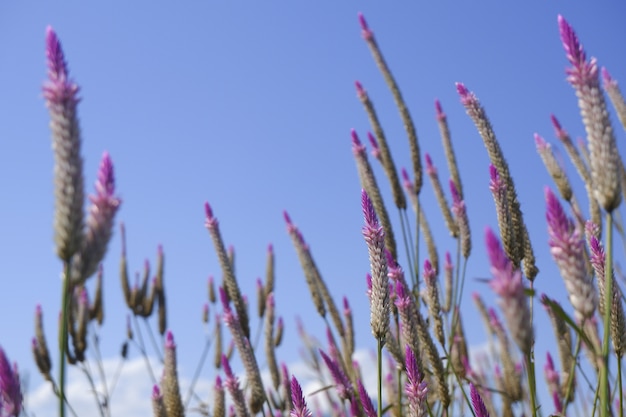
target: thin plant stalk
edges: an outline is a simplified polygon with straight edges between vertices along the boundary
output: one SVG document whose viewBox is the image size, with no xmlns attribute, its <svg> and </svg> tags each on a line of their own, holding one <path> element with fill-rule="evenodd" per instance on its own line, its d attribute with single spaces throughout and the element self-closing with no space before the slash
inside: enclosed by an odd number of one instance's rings
<svg viewBox="0 0 626 417">
<path fill-rule="evenodd" d="M 184 403 L 184 408 L 187 409 L 190 401 L 193 396 L 195 386 L 198 380 L 203 367 L 207 356 L 209 352 L 210 347 L 212 344 L 213 338 L 207 337 L 204 348 L 202 352 L 200 360 L 197 366 L 192 379 L 188 392 L 187 397 Z"/>
<path fill-rule="evenodd" d="M 65 267 L 63 283 L 62 302 L 61 306 L 62 310 L 62 315 L 59 338 L 59 417 L 65 417 L 65 390 L 66 364 L 65 360 L 68 341 L 68 326 L 70 302 L 70 282 L 71 260 L 69 260 L 65 263 Z"/>
<path fill-rule="evenodd" d="M 377 406 L 377 416 L 382 417 L 383 413 L 382 400 L 382 351 L 384 342 L 381 338 L 377 338 L 377 393 L 378 397 Z"/>
<path fill-rule="evenodd" d="M 527 375 L 529 387 L 529 392 L 531 411 L 531 415 L 536 417 L 538 415 L 538 411 L 536 395 L 536 387 L 535 366 L 533 358 L 533 350 L 531 349 L 525 356 L 526 365 L 527 371 Z"/>
<path fill-rule="evenodd" d="M 410 231 L 409 227 L 408 219 L 406 219 L 406 209 L 402 209 L 398 208 L 398 212 L 401 223 L 402 234 L 403 236 L 403 241 L 407 254 L 408 269 L 412 274 L 415 273 L 413 267 L 412 258 L 412 254 L 410 249 L 412 246 Z"/>
<path fill-rule="evenodd" d="M 565 395 L 564 395 L 562 408 L 564 413 L 566 412 L 566 409 L 569 403 L 569 399 L 571 395 L 571 391 L 573 387 L 574 377 L 576 365 L 576 360 L 573 359 L 566 387 Z M 575 351 L 574 358 L 576 358 L 580 352 L 582 344 L 582 339 L 579 334 L 577 336 L 576 347 Z"/>
<path fill-rule="evenodd" d="M 612 212 L 608 211 L 606 218 L 606 250 L 605 273 L 605 298 L 604 303 L 605 307 L 604 316 L 604 328 L 602 352 L 603 366 L 600 382 L 600 394 L 601 416 L 606 417 L 609 415 L 610 404 L 609 381 L 609 351 L 610 333 L 609 329 L 611 314 L 611 305 L 613 290 L 613 281 L 612 240 L 613 218 Z"/>
<path fill-rule="evenodd" d="M 623 396 L 622 375 L 622 367 L 621 358 L 618 358 L 617 369 L 618 390 L 619 394 L 619 415 L 622 416 L 624 415 L 623 402 Z"/>
</svg>

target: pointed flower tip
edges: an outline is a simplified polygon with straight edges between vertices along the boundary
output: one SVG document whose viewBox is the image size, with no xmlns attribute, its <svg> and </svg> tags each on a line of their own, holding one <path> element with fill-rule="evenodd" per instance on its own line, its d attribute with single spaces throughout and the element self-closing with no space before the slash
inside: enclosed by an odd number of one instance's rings
<svg viewBox="0 0 626 417">
<path fill-rule="evenodd" d="M 372 133 L 368 131 L 367 133 L 368 139 L 374 149 L 378 150 L 378 143 L 376 139 Z"/>
<path fill-rule="evenodd" d="M 156 400 L 160 398 L 161 396 L 160 390 L 158 385 L 155 384 L 153 387 L 152 394 L 152 399 Z"/>
<path fill-rule="evenodd" d="M 268 243 L 268 247 L 267 249 L 268 253 L 272 254 L 274 252 L 273 248 L 273 244 L 271 242 L 269 245 Z"/>
<path fill-rule="evenodd" d="M 430 153 L 425 153 L 424 155 L 426 166 L 427 173 L 430 175 L 436 174 L 436 169 L 433 164 L 432 160 L 429 154 Z"/>
<path fill-rule="evenodd" d="M 402 167 L 401 170 L 401 175 L 403 179 L 403 181 L 407 182 L 410 181 L 409 175 L 405 167 Z"/>
<path fill-rule="evenodd" d="M 369 30 L 369 28 L 366 20 L 362 12 L 358 12 L 358 16 L 359 22 L 360 25 L 363 30 Z"/>
<path fill-rule="evenodd" d="M 366 226 L 369 227 L 378 227 L 378 221 L 375 210 L 371 201 L 366 191 L 363 189 L 361 193 L 362 206 L 363 212 L 365 218 Z"/>
<path fill-rule="evenodd" d="M 603 83 L 605 87 L 614 83 L 615 83 L 613 79 L 608 71 L 605 67 L 602 67 L 601 70 L 601 74 L 603 82 Z"/>
<path fill-rule="evenodd" d="M 539 133 L 534 133 L 534 138 L 537 149 L 541 151 L 549 147 L 548 143 L 544 140 L 545 139 L 538 134 Z"/>
<path fill-rule="evenodd" d="M 461 198 L 458 190 L 456 184 L 453 179 L 449 179 L 449 185 L 452 197 L 454 204 L 458 204 L 461 202 Z"/>
<path fill-rule="evenodd" d="M 477 417 L 489 417 L 489 414 L 483 401 L 475 386 L 470 382 L 470 395 L 472 402 L 473 407 Z"/>
<path fill-rule="evenodd" d="M 176 347 L 173 334 L 171 330 L 168 330 L 166 334 L 166 338 L 165 345 L 166 348 L 174 348 Z"/>
<path fill-rule="evenodd" d="M 65 81 L 67 78 L 67 67 L 61 45 L 56 33 L 51 26 L 47 26 L 46 31 L 46 53 L 48 61 L 49 73 L 51 80 L 59 80 Z"/>
<path fill-rule="evenodd" d="M 361 142 L 358 136 L 358 134 L 354 128 L 352 128 L 350 132 L 353 145 L 356 147 L 360 147 L 361 146 Z"/>
<path fill-rule="evenodd" d="M 561 40 L 567 55 L 567 57 L 571 64 L 577 67 L 586 61 L 586 57 L 582 45 L 581 45 L 577 36 L 573 29 L 564 17 L 559 14 L 557 18 Z"/>
<path fill-rule="evenodd" d="M 468 95 L 469 93 L 469 91 L 464 84 L 460 82 L 457 82 L 455 83 L 458 94 L 463 98 L 463 97 Z"/>
<path fill-rule="evenodd" d="M 293 224 L 291 219 L 287 211 L 285 210 L 284 209 L 283 214 L 284 219 L 288 226 L 292 226 Z"/>
<path fill-rule="evenodd" d="M 208 222 L 214 219 L 214 217 L 212 209 L 209 203 L 207 202 L 206 201 L 204 206 L 205 210 L 205 214 Z"/>
<path fill-rule="evenodd" d="M 222 356 L 221 360 L 223 368 L 227 378 L 233 378 L 234 376 L 228 358 L 225 354 L 222 354 Z"/>
<path fill-rule="evenodd" d="M 444 112 L 443 111 L 440 101 L 437 99 L 435 99 L 435 106 L 437 119 L 440 120 L 444 119 L 446 116 Z"/>
<path fill-rule="evenodd" d="M 360 97 L 361 97 L 365 95 L 365 90 L 360 82 L 358 81 L 359 80 L 355 81 L 355 86 L 357 91 L 357 95 Z"/>
<path fill-rule="evenodd" d="M 220 300 L 224 309 L 226 312 L 230 311 L 229 300 L 228 296 L 224 288 L 223 287 L 219 287 L 219 294 Z"/>
</svg>

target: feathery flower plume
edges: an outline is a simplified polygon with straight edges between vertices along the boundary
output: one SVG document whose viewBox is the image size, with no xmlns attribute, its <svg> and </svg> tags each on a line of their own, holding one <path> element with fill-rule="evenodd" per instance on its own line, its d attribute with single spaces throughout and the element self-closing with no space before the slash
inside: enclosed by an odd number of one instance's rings
<svg viewBox="0 0 626 417">
<path fill-rule="evenodd" d="M 478 391 L 474 385 L 470 382 L 470 394 L 472 402 L 473 407 L 477 417 L 489 417 L 489 414 L 485 405 Z"/>
<path fill-rule="evenodd" d="M 0 346 L 0 415 L 8 417 L 18 417 L 22 410 L 22 405 L 23 399 L 20 384 L 19 371 L 15 362 L 12 367 L 3 349 Z"/>
<path fill-rule="evenodd" d="M 344 351 L 345 359 L 351 359 L 355 349 L 355 333 L 353 321 L 353 316 L 351 308 L 347 297 L 343 296 L 343 304 L 344 308 L 343 311 L 344 321 L 345 319 L 346 335 L 344 339 L 343 338 L 345 344 Z M 346 361 L 347 364 L 351 361 Z"/>
<path fill-rule="evenodd" d="M 563 16 L 559 15 L 558 22 L 561 39 L 566 52 L 566 56 L 571 65 L 566 71 L 568 80 L 575 89 L 581 114 L 586 131 L 590 157 L 590 164 L 593 187 L 596 197 L 601 205 L 607 212 L 611 212 L 620 205 L 621 197 L 619 170 L 619 162 L 620 158 L 605 102 L 600 86 L 597 62 L 595 58 L 587 59 L 583 48 L 575 32 Z"/>
<path fill-rule="evenodd" d="M 544 366 L 544 373 L 547 384 L 549 389 L 551 393 L 559 392 L 560 388 L 560 377 L 558 372 L 556 371 L 553 359 L 548 351 L 546 354 L 546 362 Z"/>
<path fill-rule="evenodd" d="M 264 347 L 268 366 L 274 389 L 278 389 L 280 382 L 280 376 L 276 356 L 274 338 L 275 308 L 274 293 L 270 293 L 267 298 L 266 305 L 265 328 L 265 342 Z"/>
<path fill-rule="evenodd" d="M 425 297 L 428 306 L 428 310 L 432 321 L 433 329 L 435 335 L 442 346 L 444 345 L 444 334 L 443 323 L 441 315 L 441 310 L 439 298 L 439 293 L 436 272 L 433 268 L 429 260 L 425 260 L 423 275 L 426 286 L 425 291 Z"/>
<path fill-rule="evenodd" d="M 529 355 L 532 347 L 534 336 L 530 318 L 530 312 L 524 290 L 521 271 L 514 267 L 502 248 L 498 239 L 491 229 L 487 228 L 485 235 L 487 250 L 491 266 L 491 273 L 493 277 L 490 281 L 490 286 L 500 298 L 500 305 L 506 319 L 511 335 L 523 353 Z"/>
<path fill-rule="evenodd" d="M 405 385 L 405 392 L 409 405 L 409 415 L 412 417 L 422 417 L 427 415 L 427 399 L 428 387 L 418 366 L 418 362 L 411 348 L 407 345 L 405 352 L 405 359 L 406 357 L 405 367 L 407 375 L 407 381 Z"/>
<path fill-rule="evenodd" d="M 370 322 L 373 336 L 384 344 L 389 327 L 390 304 L 389 297 L 389 286 L 388 271 L 385 253 L 384 236 L 383 228 L 379 224 L 373 205 L 364 189 L 362 192 L 362 207 L 365 220 L 365 225 L 363 228 L 363 235 L 367 244 L 372 274 L 372 280 L 371 313 Z"/>
<path fill-rule="evenodd" d="M 269 244 L 267 250 L 266 270 L 264 292 L 265 290 L 265 297 L 267 297 L 270 293 L 274 291 L 275 277 L 275 256 L 273 246 L 272 244 Z"/>
<path fill-rule="evenodd" d="M 50 115 L 50 126 L 52 133 L 52 144 L 55 162 L 54 173 L 55 195 L 54 237 L 57 254 L 63 261 L 68 262 L 75 253 L 79 251 L 83 240 L 83 213 L 84 195 L 82 162 L 81 151 L 81 137 L 77 111 L 79 86 L 70 79 L 68 70 L 61 44 L 54 30 L 49 25 L 46 30 L 46 51 L 48 70 L 48 79 L 43 88 L 43 93 Z"/>
<path fill-rule="evenodd" d="M 333 298 L 315 263 L 308 245 L 299 229 L 294 225 L 286 211 L 283 214 L 287 227 L 288 232 L 290 235 L 299 257 L 312 298 L 320 316 L 325 318 L 326 308 L 330 314 L 331 318 L 340 337 L 344 336 L 345 332 L 341 316 Z"/>
<path fill-rule="evenodd" d="M 366 417 L 376 417 L 377 413 L 376 409 L 361 380 L 362 379 L 357 379 L 357 387 L 360 401 L 364 412 Z"/>
<path fill-rule="evenodd" d="M 554 181 L 563 199 L 571 202 L 573 195 L 571 185 L 563 168 L 557 161 L 552 150 L 551 145 L 544 140 L 545 139 L 535 132 L 534 137 L 537 150 L 548 172 Z"/>
<path fill-rule="evenodd" d="M 153 414 L 154 417 L 167 417 L 167 413 L 163 401 L 163 397 L 158 386 L 159 385 L 154 385 L 153 388 L 151 399 L 152 400 Z"/>
<path fill-rule="evenodd" d="M 380 151 L 380 159 L 391 186 L 394 202 L 399 209 L 406 209 L 406 200 L 401 188 L 394 161 L 393 161 L 385 135 L 375 110 L 374 106 L 367 93 L 359 81 L 356 81 L 355 84 L 357 92 L 357 96 L 364 106 L 370 120 L 371 126 L 378 144 L 378 148 Z"/>
<path fill-rule="evenodd" d="M 292 376 L 291 383 L 291 396 L 293 407 L 290 412 L 290 417 L 312 417 L 312 412 L 308 409 L 305 398 L 302 392 L 302 389 L 300 385 L 295 376 Z"/>
<path fill-rule="evenodd" d="M 452 207 L 452 212 L 454 215 L 456 220 L 456 224 L 459 231 L 461 243 L 461 252 L 464 258 L 468 259 L 471 252 L 471 235 L 465 202 L 462 198 L 453 179 L 451 179 L 449 183 L 453 202 Z"/>
<path fill-rule="evenodd" d="M 352 384 L 350 380 L 342 370 L 341 367 L 335 359 L 333 359 L 322 350 L 320 348 L 319 352 L 330 373 L 330 374 L 336 385 L 337 393 L 340 398 L 346 400 L 350 400 L 353 395 L 353 388 Z"/>
<path fill-rule="evenodd" d="M 351 130 L 352 146 L 352 150 L 356 160 L 358 172 L 361 184 L 371 200 L 385 232 L 385 246 L 395 257 L 397 253 L 395 238 L 387 210 L 378 185 L 367 156 L 365 146 L 360 142 L 357 132 L 353 129 Z"/>
<path fill-rule="evenodd" d="M 420 155 L 420 150 L 416 130 L 410 113 L 403 98 L 400 90 L 389 68 L 375 39 L 373 32 L 369 27 L 362 13 L 358 12 L 358 17 L 364 40 L 366 41 L 376 63 L 384 78 L 386 83 L 391 91 L 401 116 L 409 142 L 410 152 L 412 162 L 414 170 L 416 194 L 419 194 L 422 186 L 422 171 Z M 395 168 L 392 162 L 389 168 L 392 168 L 395 176 Z M 378 132 L 374 129 L 377 137 L 380 139 Z M 406 203 L 403 207 L 397 206 L 400 208 L 406 208 Z M 390 156 L 388 161 L 391 162 Z"/>
<path fill-rule="evenodd" d="M 32 345 L 33 352 L 38 369 L 47 381 L 53 381 L 50 372 L 52 365 L 51 358 L 49 352 L 43 328 L 43 321 L 42 314 L 43 316 L 41 305 L 36 305 L 35 320 L 35 337 L 33 338 Z"/>
<path fill-rule="evenodd" d="M 172 332 L 168 331 L 165 338 L 164 361 L 164 366 L 163 377 L 161 382 L 161 386 L 163 393 L 163 403 L 168 417 L 184 417 L 185 414 L 180 391 L 177 369 L 176 346 Z"/>
<path fill-rule="evenodd" d="M 113 231 L 114 217 L 121 203 L 120 198 L 115 195 L 115 182 L 113 165 L 109 155 L 106 151 L 102 157 L 95 186 L 96 194 L 89 197 L 92 203 L 89 209 L 86 225 L 86 231 L 82 245 L 79 251 L 74 255 L 72 265 L 72 281 L 74 285 L 80 285 L 88 278 L 95 273 L 106 252 Z"/>
<path fill-rule="evenodd" d="M 246 405 L 243 392 L 240 388 L 238 378 L 234 374 L 232 370 L 227 356 L 222 354 L 222 366 L 226 376 L 225 385 L 232 399 L 235 413 L 237 417 L 249 417 L 250 415 Z"/>
<path fill-rule="evenodd" d="M 368 131 L 367 133 L 368 139 L 372 147 L 371 155 L 375 158 L 381 161 L 381 152 L 378 143 L 372 133 Z"/>
<path fill-rule="evenodd" d="M 443 146 L 446 157 L 449 170 L 458 192 L 461 199 L 463 199 L 463 190 L 455 154 L 452 144 L 449 128 L 446 115 L 443 111 L 440 101 L 436 98 L 435 102 L 436 116 L 438 123 Z"/>
<path fill-rule="evenodd" d="M 610 99 L 615 109 L 619 119 L 623 126 L 626 128 L 626 103 L 622 94 L 618 86 L 617 81 L 612 78 L 610 74 L 606 68 L 602 67 L 601 70 L 601 74 L 603 82 L 603 87 Z"/>
<path fill-rule="evenodd" d="M 506 251 L 514 266 L 518 267 L 523 257 L 533 261 L 525 266 L 526 278 L 533 281 L 538 271 L 534 265 L 534 255 L 527 236 L 527 232 L 513 180 L 510 173 L 508 164 L 505 159 L 492 127 L 484 109 L 475 95 L 471 92 L 461 83 L 456 83 L 457 90 L 467 113 L 474 122 L 487 150 L 491 162 L 497 170 L 498 174 L 506 186 L 505 192 L 510 219 L 510 232 L 502 233 L 502 237 L 510 233 L 511 239 L 511 252 Z"/>
<path fill-rule="evenodd" d="M 442 311 L 446 313 L 450 311 L 453 301 L 453 274 L 454 268 L 450 254 L 447 250 L 445 255 L 444 270 L 444 277 L 445 293 L 444 302 L 442 307 Z"/>
<path fill-rule="evenodd" d="M 453 237 L 458 237 L 459 233 L 458 227 L 452 216 L 450 209 L 441 184 L 436 167 L 435 167 L 429 154 L 425 153 L 424 155 L 426 167 L 426 171 L 431 181 L 432 186 L 447 227 Z"/>
<path fill-rule="evenodd" d="M 573 223 L 566 215 L 560 203 L 549 187 L 545 187 L 545 194 L 547 207 L 546 216 L 548 225 L 549 243 L 552 255 L 559 268 L 569 294 L 570 301 L 575 311 L 575 315 L 578 321 L 591 318 L 594 314 L 597 302 L 596 293 L 591 277 L 587 275 L 584 258 L 584 243 L 580 231 L 575 228 Z"/>
<path fill-rule="evenodd" d="M 211 207 L 208 202 L 205 202 L 205 210 L 206 216 L 205 227 L 209 230 L 224 276 L 223 280 L 230 300 L 232 300 L 243 332 L 246 338 L 250 338 L 250 331 L 248 313 L 240 291 L 239 286 L 234 273 L 234 268 L 225 248 L 219 228 L 219 224 L 217 219 L 213 214 Z"/>
<path fill-rule="evenodd" d="M 237 348 L 246 372 L 246 376 L 249 382 L 251 389 L 250 406 L 250 410 L 254 415 L 261 410 L 262 406 L 266 399 L 263 384 L 257 362 L 248 339 L 244 335 L 240 320 L 233 312 L 230 307 L 226 291 L 222 287 L 219 291 L 222 304 L 224 310 L 223 317 L 226 324 L 230 330 L 235 344 Z"/>
</svg>

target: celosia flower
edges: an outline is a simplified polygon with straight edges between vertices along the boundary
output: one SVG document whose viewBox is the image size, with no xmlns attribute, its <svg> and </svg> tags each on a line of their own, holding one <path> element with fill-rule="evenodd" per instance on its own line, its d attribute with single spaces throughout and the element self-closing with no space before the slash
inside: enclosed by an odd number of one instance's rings
<svg viewBox="0 0 626 417">
<path fill-rule="evenodd" d="M 361 379 L 357 379 L 357 386 L 360 400 L 366 417 L 377 417 L 377 412 L 373 404 L 371 399 L 362 383 Z"/>
<path fill-rule="evenodd" d="M 168 417 L 182 417 L 185 415 L 180 390 L 177 370 L 176 347 L 172 332 L 168 331 L 165 338 L 164 359 L 164 365 L 163 378 L 161 383 L 163 394 L 163 401 Z"/>
<path fill-rule="evenodd" d="M 293 409 L 289 412 L 291 417 L 311 417 L 312 415 L 311 411 L 308 408 L 300 385 L 295 376 L 292 376 L 291 383 L 291 396 L 293 405 Z"/>
<path fill-rule="evenodd" d="M 84 202 L 83 167 L 82 158 L 80 154 L 81 142 L 80 129 L 77 114 L 78 97 L 79 87 L 69 78 L 69 74 L 63 51 L 59 40 L 52 27 L 47 27 L 46 32 L 46 50 L 48 69 L 48 81 L 44 84 L 43 92 L 50 115 L 50 127 L 52 131 L 52 145 L 54 152 L 55 165 L 54 172 L 55 196 L 55 210 L 54 223 L 55 241 L 57 254 L 63 261 L 68 262 L 75 253 L 79 251 L 83 240 L 83 206 Z"/>
<path fill-rule="evenodd" d="M 524 290 L 521 271 L 514 267 L 502 248 L 498 239 L 495 235 L 492 230 L 488 228 L 485 235 L 487 250 L 491 266 L 491 272 L 493 277 L 490 281 L 490 285 L 496 294 L 500 296 L 500 304 L 506 319 L 511 335 L 524 354 L 529 354 L 533 341 L 533 331 L 530 319 L 530 313 Z"/>
<path fill-rule="evenodd" d="M 352 384 L 349 379 L 341 369 L 337 361 L 328 356 L 324 351 L 320 350 L 320 354 L 323 360 L 328 368 L 332 378 L 336 385 L 337 393 L 339 397 L 346 400 L 350 400 L 353 395 L 353 389 Z"/>
<path fill-rule="evenodd" d="M 600 86 L 597 62 L 595 58 L 587 59 L 583 48 L 575 32 L 563 16 L 559 15 L 558 22 L 561 39 L 569 62 L 572 66 L 566 70 L 569 82 L 575 89 L 582 118 L 586 129 L 590 159 L 590 169 L 595 196 L 604 209 L 610 212 L 618 206 L 621 200 L 621 192 L 619 176 L 619 169 L 620 158 L 605 102 Z"/>
<path fill-rule="evenodd" d="M 489 414 L 483 401 L 475 386 L 470 382 L 470 394 L 472 402 L 473 407 L 477 417 L 489 417 Z"/>
<path fill-rule="evenodd" d="M 362 206 L 365 219 L 365 225 L 363 228 L 363 235 L 367 244 L 372 274 L 372 291 L 370 304 L 371 308 L 370 322 L 373 335 L 379 340 L 384 343 L 389 327 L 389 316 L 390 312 L 388 271 L 385 253 L 384 236 L 383 228 L 379 224 L 373 205 L 366 192 L 362 190 Z"/>
<path fill-rule="evenodd" d="M 75 285 L 79 285 L 95 273 L 106 252 L 112 234 L 115 215 L 121 203 L 120 198 L 115 195 L 115 182 L 113 165 L 109 154 L 104 152 L 98 172 L 98 177 L 95 184 L 96 194 L 89 197 L 92 203 L 89 209 L 86 232 L 80 251 L 73 257 L 72 270 L 72 280 Z"/>
<path fill-rule="evenodd" d="M 232 370 L 227 356 L 222 354 L 222 366 L 226 376 L 225 385 L 233 401 L 234 410 L 237 417 L 247 417 L 250 415 L 247 408 L 242 390 L 240 388 L 238 378 L 234 374 Z"/>
<path fill-rule="evenodd" d="M 569 294 L 570 301 L 575 311 L 576 318 L 580 321 L 593 317 L 597 302 L 596 292 L 591 279 L 586 272 L 584 250 L 584 242 L 580 231 L 575 228 L 573 223 L 566 215 L 564 210 L 559 201 L 550 189 L 546 186 L 545 193 L 547 207 L 546 216 L 548 226 L 549 244 L 552 255 L 559 268 Z"/>
<path fill-rule="evenodd" d="M 22 409 L 22 403 L 23 399 L 20 384 L 19 372 L 16 364 L 11 365 L 3 349 L 0 346 L 0 410 L 2 417 L 18 417 Z"/>
<path fill-rule="evenodd" d="M 406 348 L 405 355 L 406 360 L 405 367 L 407 375 L 407 381 L 405 387 L 405 392 L 409 403 L 410 415 L 416 417 L 427 416 L 427 402 L 426 404 L 428 389 L 427 383 L 424 380 L 422 374 L 419 369 L 417 360 L 411 348 L 407 346 Z"/>
</svg>

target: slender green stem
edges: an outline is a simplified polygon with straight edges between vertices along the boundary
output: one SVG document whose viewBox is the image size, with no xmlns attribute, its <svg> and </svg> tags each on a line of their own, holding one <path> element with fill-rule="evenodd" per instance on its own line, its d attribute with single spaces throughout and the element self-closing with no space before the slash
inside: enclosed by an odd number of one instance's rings
<svg viewBox="0 0 626 417">
<path fill-rule="evenodd" d="M 200 373 L 203 367 L 211 345 L 213 338 L 207 337 L 203 351 L 199 362 L 194 373 L 188 392 L 187 397 L 184 408 L 187 409 L 193 395 L 195 385 L 199 379 Z"/>
<path fill-rule="evenodd" d="M 611 212 L 608 212 L 606 218 L 606 249 L 605 272 L 605 298 L 604 303 L 605 307 L 604 316 L 604 320 L 602 354 L 603 365 L 601 373 L 600 386 L 600 395 L 601 417 L 607 417 L 609 414 L 610 405 L 609 402 L 609 362 L 610 320 L 613 288 L 612 255 L 612 240 L 613 216 Z"/>
<path fill-rule="evenodd" d="M 382 400 L 382 355 L 383 341 L 379 338 L 377 341 L 377 393 L 378 397 L 377 406 L 377 413 L 378 417 L 382 417 L 383 413 Z"/>
<path fill-rule="evenodd" d="M 66 261 L 64 271 L 61 307 L 62 313 L 61 325 L 59 329 L 59 412 L 59 417 L 65 417 L 65 394 L 66 362 L 65 360 L 68 341 L 68 326 L 70 302 L 70 291 L 71 287 L 70 282 L 70 273 L 71 261 Z"/>
<path fill-rule="evenodd" d="M 159 383 L 158 382 L 155 376 L 147 354 L 145 344 L 143 338 L 136 315 L 132 315 L 139 341 L 139 343 L 133 339 L 133 340 L 138 347 L 146 363 L 146 366 L 149 372 L 153 382 L 155 385 Z"/>
<path fill-rule="evenodd" d="M 569 404 L 569 399 L 571 396 L 571 391 L 572 391 L 575 378 L 576 363 L 576 359 L 579 355 L 582 344 L 582 339 L 579 334 L 577 336 L 576 347 L 574 355 L 574 360 L 572 361 L 572 365 L 569 374 L 568 379 L 566 382 L 566 391 L 563 400 L 562 409 L 563 407 L 563 413 L 566 414 L 566 411 Z"/>
<path fill-rule="evenodd" d="M 529 393 L 531 405 L 531 415 L 535 417 L 538 416 L 538 411 L 536 395 L 536 388 L 535 367 L 533 357 L 533 353 L 531 349 L 525 356 L 526 365 L 527 369 L 527 373 L 529 388 Z"/>
<path fill-rule="evenodd" d="M 617 369 L 618 374 L 617 376 L 619 395 L 619 416 L 623 416 L 624 414 L 623 403 L 623 396 L 622 375 L 622 363 L 621 358 L 618 358 Z"/>
<path fill-rule="evenodd" d="M 405 222 L 405 218 L 403 215 L 402 209 L 398 208 L 398 214 L 400 218 L 403 238 L 403 241 L 407 255 L 407 259 L 409 271 L 414 271 L 413 266 L 411 253 L 410 249 L 412 245 L 411 245 L 409 237 L 408 238 L 409 230 L 408 232 L 409 226 L 408 221 Z M 417 277 L 417 273 L 415 276 Z M 416 267 L 417 269 L 417 264 Z"/>
</svg>

